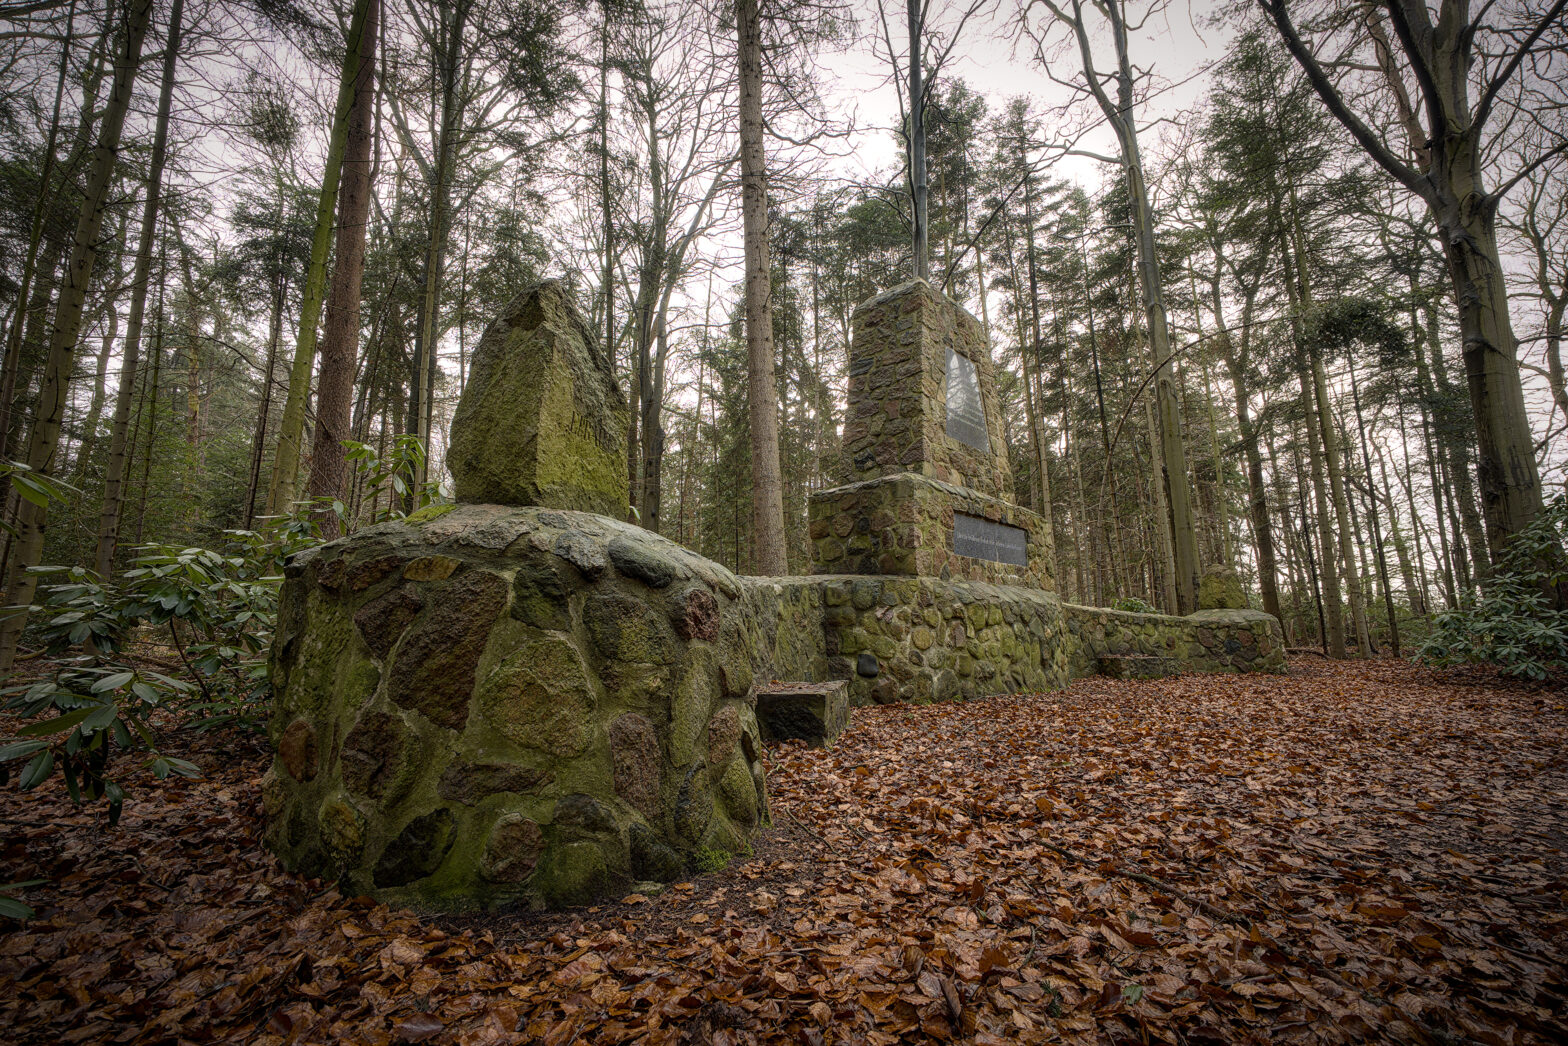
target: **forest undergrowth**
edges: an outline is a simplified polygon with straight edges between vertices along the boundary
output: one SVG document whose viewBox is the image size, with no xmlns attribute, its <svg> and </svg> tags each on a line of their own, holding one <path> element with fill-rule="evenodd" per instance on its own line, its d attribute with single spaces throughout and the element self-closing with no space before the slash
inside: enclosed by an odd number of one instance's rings
<svg viewBox="0 0 1568 1046">
<path fill-rule="evenodd" d="M 773 821 L 750 857 L 659 894 L 555 915 L 509 913 L 421 918 L 287 874 L 260 845 L 259 781 L 269 758 L 261 744 L 197 734 L 171 746 L 203 768 L 204 777 L 139 787 L 114 830 L 51 790 L 0 793 L 0 881 L 48 880 L 23 894 L 36 918 L 0 929 L 0 1025 L 15 1042 L 623 1043 L 1034 1042 L 1548 1042 L 1568 1040 L 1568 698 L 1561 689 L 1385 662 L 1334 664 L 1299 658 L 1288 677 L 1189 676 L 1145 683 L 1084 679 L 1062 692 L 936 706 L 864 708 L 832 751 L 788 745 L 769 750 Z"/>
</svg>

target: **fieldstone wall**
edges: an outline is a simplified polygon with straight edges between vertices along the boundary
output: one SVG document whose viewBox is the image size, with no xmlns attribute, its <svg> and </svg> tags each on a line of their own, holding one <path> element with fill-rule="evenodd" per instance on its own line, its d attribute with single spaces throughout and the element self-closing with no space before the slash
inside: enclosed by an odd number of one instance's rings
<svg viewBox="0 0 1568 1046">
<path fill-rule="evenodd" d="M 1009 586 L 928 578 L 874 576 L 740 579 L 759 618 L 776 606 L 788 608 L 788 628 L 801 630 L 788 647 L 789 657 L 777 657 L 758 678 L 849 680 L 851 704 L 971 699 L 991 694 L 1058 688 L 1068 680 L 1061 642 L 1063 634 L 1060 603 L 1052 593 Z"/>
<path fill-rule="evenodd" d="M 271 728 L 278 755 L 262 786 L 270 845 L 293 870 L 345 880 L 346 888 L 429 908 L 516 902 L 557 906 L 584 902 L 637 881 L 678 879 L 692 863 L 742 851 L 768 809 L 757 727 L 749 697 L 754 651 L 778 650 L 793 659 L 798 627 L 780 616 L 781 627 L 761 630 L 747 611 L 742 586 L 727 570 L 649 532 L 599 516 L 550 509 L 468 505 L 371 528 L 294 560 L 288 568 L 271 670 L 276 699 Z"/>
<path fill-rule="evenodd" d="M 993 363 L 980 321 L 922 281 L 914 280 L 891 289 L 859 305 L 854 312 L 848 376 L 848 406 L 842 439 L 849 481 L 854 482 L 902 472 L 913 472 L 1007 501 L 1013 501 L 1012 477 L 1008 465 Z M 946 373 L 948 349 L 968 359 L 976 368 L 989 438 L 989 453 L 946 435 Z"/>
<path fill-rule="evenodd" d="M 1146 655 L 1173 659 L 1182 671 L 1283 673 L 1287 666 L 1281 625 L 1272 615 L 1250 610 L 1205 610 L 1186 617 L 1116 611 L 1110 609 L 1063 604 L 1066 630 L 1065 654 L 1072 678 L 1096 674 L 1100 656 Z"/>
<path fill-rule="evenodd" d="M 809 535 L 813 550 L 813 572 L 819 574 L 891 574 L 1018 585 L 1047 590 L 1054 588 L 1051 528 L 1042 516 L 1003 500 L 968 489 L 908 472 L 814 492 L 809 501 Z M 955 511 L 1024 529 L 1027 535 L 1027 564 L 1022 566 L 959 555 L 952 550 Z"/>
</svg>

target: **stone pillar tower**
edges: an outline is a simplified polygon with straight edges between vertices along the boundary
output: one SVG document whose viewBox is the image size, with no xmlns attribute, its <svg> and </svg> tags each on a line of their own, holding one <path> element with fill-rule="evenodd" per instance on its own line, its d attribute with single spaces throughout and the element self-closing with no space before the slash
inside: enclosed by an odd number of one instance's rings
<svg viewBox="0 0 1568 1046">
<path fill-rule="evenodd" d="M 809 502 L 815 573 L 905 575 L 1016 584 L 1052 590 L 1050 521 L 1015 504 L 993 365 L 981 326 L 973 316 L 918 279 L 892 289 L 860 305 L 855 312 L 849 364 L 848 408 L 843 441 L 849 485 L 816 492 Z"/>
</svg>

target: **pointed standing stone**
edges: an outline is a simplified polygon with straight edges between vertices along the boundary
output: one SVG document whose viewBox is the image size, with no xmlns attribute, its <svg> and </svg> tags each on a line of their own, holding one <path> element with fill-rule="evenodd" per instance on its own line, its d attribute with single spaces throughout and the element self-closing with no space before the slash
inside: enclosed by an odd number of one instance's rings
<svg viewBox="0 0 1568 1046">
<path fill-rule="evenodd" d="M 577 309 L 565 283 L 546 279 L 515 298 L 488 327 L 478 346 L 451 427 L 447 463 L 453 475 L 457 502 L 540 506 L 590 512 L 622 518 L 629 502 L 624 450 L 629 413 L 607 357 Z"/>
</svg>

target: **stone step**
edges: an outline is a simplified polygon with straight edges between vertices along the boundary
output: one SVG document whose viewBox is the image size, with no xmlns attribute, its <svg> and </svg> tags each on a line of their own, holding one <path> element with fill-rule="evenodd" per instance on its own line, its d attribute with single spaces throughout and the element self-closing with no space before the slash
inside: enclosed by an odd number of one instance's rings
<svg viewBox="0 0 1568 1046">
<path fill-rule="evenodd" d="M 757 686 L 755 691 L 757 720 L 765 740 L 772 742 L 793 739 L 804 740 L 813 747 L 828 747 L 848 727 L 849 685 L 847 680 L 831 680 L 824 682 L 774 682 Z"/>
<path fill-rule="evenodd" d="M 1178 659 L 1152 655 L 1103 655 L 1098 658 L 1098 670 L 1101 675 L 1118 679 L 1144 679 L 1163 678 L 1178 675 L 1182 672 Z"/>
</svg>

